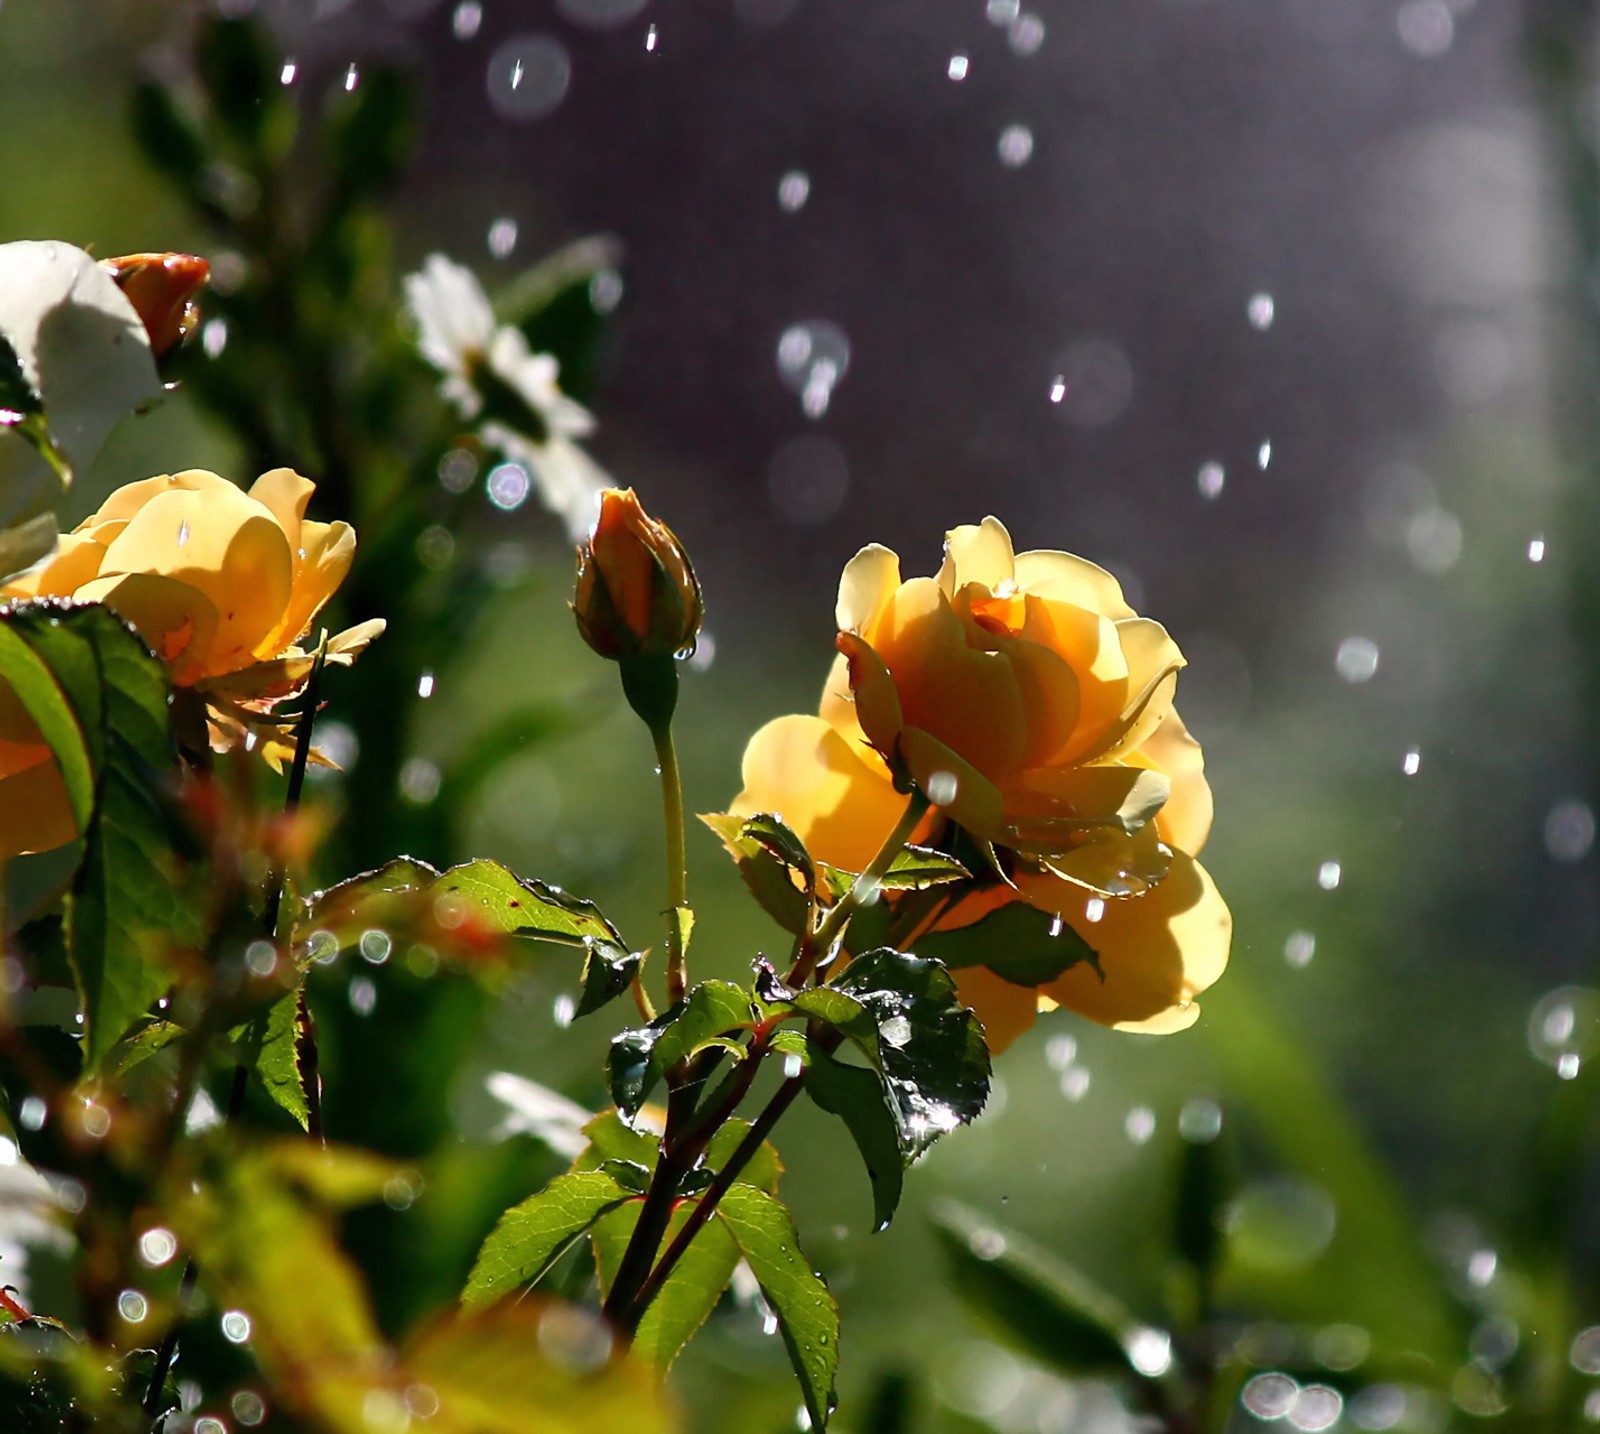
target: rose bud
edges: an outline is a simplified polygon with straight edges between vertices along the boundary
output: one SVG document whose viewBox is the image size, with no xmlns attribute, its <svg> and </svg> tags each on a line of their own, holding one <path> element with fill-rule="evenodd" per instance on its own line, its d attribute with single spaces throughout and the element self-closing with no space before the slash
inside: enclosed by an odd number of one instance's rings
<svg viewBox="0 0 1600 1434">
<path fill-rule="evenodd" d="M 183 253 L 142 253 L 106 259 L 101 264 L 117 283 L 145 325 L 154 357 L 159 360 L 188 337 L 199 321 L 199 310 L 193 299 L 207 281 L 210 267 L 206 259 Z"/>
<path fill-rule="evenodd" d="M 582 637 L 601 656 L 620 662 L 642 657 L 672 657 L 692 647 L 702 620 L 701 590 L 686 553 L 670 529 L 644 512 L 632 489 L 603 489 L 600 514 L 589 541 L 579 549 L 576 591 L 572 605 Z"/>
</svg>

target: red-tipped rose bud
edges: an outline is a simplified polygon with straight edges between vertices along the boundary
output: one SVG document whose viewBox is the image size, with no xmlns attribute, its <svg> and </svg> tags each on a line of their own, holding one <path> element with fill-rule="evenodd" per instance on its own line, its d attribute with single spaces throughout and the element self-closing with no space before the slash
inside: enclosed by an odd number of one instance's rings
<svg viewBox="0 0 1600 1434">
<path fill-rule="evenodd" d="M 693 647 L 702 617 L 701 591 L 686 553 L 670 529 L 644 512 L 632 489 L 609 489 L 602 491 L 600 516 L 589 542 L 579 549 L 577 581 L 573 607 L 582 637 L 599 655 L 618 661 L 650 656 L 669 658 Z"/>
<path fill-rule="evenodd" d="M 107 259 L 101 262 L 129 300 L 145 326 L 155 358 L 159 360 L 186 338 L 198 323 L 199 310 L 193 299 L 209 278 L 209 264 L 204 258 L 180 253 L 143 253 Z"/>
</svg>

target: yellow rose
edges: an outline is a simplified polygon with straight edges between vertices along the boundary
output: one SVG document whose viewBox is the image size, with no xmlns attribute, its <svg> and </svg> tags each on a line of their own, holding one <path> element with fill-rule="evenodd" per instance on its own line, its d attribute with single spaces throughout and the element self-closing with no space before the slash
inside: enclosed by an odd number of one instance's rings
<svg viewBox="0 0 1600 1434">
<path fill-rule="evenodd" d="M 1049 550 L 1015 554 L 1004 526 L 991 518 L 950 532 L 939 575 L 902 581 L 897 555 L 879 546 L 867 547 L 845 568 L 838 603 L 840 657 L 825 688 L 819 717 L 782 717 L 757 733 L 747 748 L 737 813 L 777 812 L 823 861 L 859 871 L 890 832 L 905 803 L 893 779 L 916 783 L 936 808 L 920 836 L 950 819 L 995 850 L 1011 881 L 963 898 L 938 918 L 939 930 L 966 925 L 1007 901 L 1023 900 L 1071 925 L 1099 955 L 1101 973 L 1082 963 L 1041 988 L 1017 986 L 980 967 L 955 973 L 997 1050 L 1032 1022 L 1036 1009 L 1060 1004 L 1108 1025 L 1151 1031 L 1179 1030 L 1197 1018 L 1193 996 L 1217 978 L 1226 962 L 1232 921 L 1211 880 L 1193 859 L 1208 835 L 1213 810 L 1200 750 L 1171 705 L 1182 656 L 1162 626 L 1134 614 L 1112 575 L 1080 558 Z"/>
<path fill-rule="evenodd" d="M 173 683 L 204 701 L 213 749 L 249 743 L 276 765 L 289 750 L 271 707 L 302 689 L 314 656 L 294 645 L 345 577 L 353 557 L 356 537 L 347 523 L 312 523 L 303 517 L 316 485 L 285 468 L 259 477 L 248 492 L 213 473 L 199 469 L 151 478 L 119 488 L 40 565 L 0 587 L 0 601 L 53 597 L 104 603 L 136 628 L 147 645 L 168 666 Z M 22 830 L 0 829 L 0 857 L 59 845 L 74 835 L 59 774 L 13 695 L 0 692 L 0 806 Z M 329 643 L 329 661 L 346 664 L 384 627 L 373 621 L 341 634 Z"/>
</svg>

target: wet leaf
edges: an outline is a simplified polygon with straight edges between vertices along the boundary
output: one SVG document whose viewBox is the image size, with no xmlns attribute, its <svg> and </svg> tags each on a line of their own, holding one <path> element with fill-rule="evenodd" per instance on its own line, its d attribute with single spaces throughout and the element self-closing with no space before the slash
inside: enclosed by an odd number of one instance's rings
<svg viewBox="0 0 1600 1434">
<path fill-rule="evenodd" d="M 875 1226 L 881 1230 L 889 1225 L 902 1194 L 904 1157 L 896 1121 L 889 1104 L 883 1078 L 874 1070 L 842 1064 L 825 1051 L 813 1047 L 805 1075 L 805 1091 L 820 1108 L 843 1119 L 861 1156 L 871 1183 Z"/>
<path fill-rule="evenodd" d="M 102 1066 L 102 1073 L 107 1079 L 117 1080 L 183 1036 L 184 1028 L 174 1023 L 165 1021 L 153 1021 L 123 1037 L 115 1046 Z"/>
<path fill-rule="evenodd" d="M 815 988 L 796 998 L 795 1006 L 823 1019 L 850 1038 L 882 1075 L 904 1150 L 914 1158 L 941 1135 L 980 1115 L 988 1095 L 990 1060 L 979 1023 L 956 996 L 953 979 L 940 963 L 881 947 L 856 959 L 830 987 Z M 865 1015 L 851 1012 L 840 996 L 857 1005 Z"/>
<path fill-rule="evenodd" d="M 769 1142 L 764 1141 L 738 1175 L 739 1183 L 752 1185 L 770 1194 L 775 1194 L 784 1168 L 776 1148 Z M 742 1143 L 752 1128 L 749 1122 L 735 1117 L 724 1123 L 711 1138 L 702 1165 L 713 1171 L 720 1171 Z"/>
<path fill-rule="evenodd" d="M 895 858 L 879 882 L 880 889 L 888 891 L 922 890 L 933 886 L 970 878 L 971 874 L 967 867 L 950 855 L 932 848 L 908 845 Z M 836 897 L 841 896 L 854 884 L 857 874 L 840 868 L 823 865 L 820 869 L 821 875 Z"/>
<path fill-rule="evenodd" d="M 631 953 L 609 942 L 592 941 L 587 946 L 582 975 L 582 992 L 574 1016 L 583 1016 L 598 1010 L 628 990 L 643 963 L 643 953 Z"/>
<path fill-rule="evenodd" d="M 633 1344 L 636 1354 L 664 1372 L 715 1307 L 731 1281 L 740 1256 L 729 1233 L 712 1220 L 702 1227 L 643 1315 Z M 609 1290 L 638 1219 L 640 1207 L 637 1203 L 616 1209 L 595 1225 L 594 1245 L 602 1289 Z M 693 1197 L 682 1198 L 674 1210 L 661 1249 L 668 1249 L 699 1201 Z"/>
<path fill-rule="evenodd" d="M 541 1191 L 504 1213 L 482 1245 L 462 1294 L 462 1302 L 469 1310 L 483 1307 L 525 1285 L 536 1282 L 564 1252 L 602 1216 L 638 1194 L 604 1169 L 557 1176 Z"/>
<path fill-rule="evenodd" d="M 799 1246 L 793 1220 L 787 1208 L 774 1197 L 749 1185 L 733 1184 L 724 1195 L 714 1220 L 729 1231 L 773 1310 L 801 1387 L 813 1429 L 824 1429 L 833 1411 L 839 1340 L 839 1319 L 837 1306 L 823 1281 L 811 1268 Z"/>
<path fill-rule="evenodd" d="M 574 1170 L 597 1169 L 607 1160 L 624 1160 L 653 1169 L 659 1157 L 659 1137 L 651 1132 L 635 1129 L 627 1124 L 616 1109 L 601 1112 L 581 1128 L 590 1141 L 589 1147 L 579 1155 L 574 1163 Z"/>
<path fill-rule="evenodd" d="M 750 994 L 728 982 L 708 981 L 694 987 L 686 998 L 644 1027 L 621 1032 L 612 1043 L 608 1065 L 612 1099 L 620 1110 L 630 1113 L 637 1111 L 666 1070 L 717 1036 L 750 1028 L 753 1024 Z"/>
<path fill-rule="evenodd" d="M 701 820 L 719 837 L 737 865 L 740 875 L 759 904 L 786 930 L 796 935 L 805 930 L 810 917 L 817 874 L 801 840 L 777 818 L 769 814 L 746 818 L 727 813 L 701 814 Z"/>
<path fill-rule="evenodd" d="M 1130 1372 L 1128 1343 L 1143 1327 L 1121 1303 L 1049 1251 L 1013 1231 L 995 1225 L 976 1212 L 954 1202 L 941 1202 L 934 1216 L 934 1229 L 949 1260 L 956 1290 L 984 1324 L 1036 1359 L 1072 1377 Z"/>
<path fill-rule="evenodd" d="M 1022 901 L 1011 901 L 973 924 L 956 930 L 929 933 L 916 942 L 917 953 L 936 958 L 952 970 L 981 965 L 1014 984 L 1030 988 L 1044 985 L 1075 965 L 1086 961 L 1098 971 L 1099 955 L 1071 925 Z"/>
<path fill-rule="evenodd" d="M 309 1129 L 310 1107 L 300 1065 L 300 1014 L 304 1001 L 303 988 L 297 988 L 284 996 L 256 1020 L 254 1038 L 247 1044 L 253 1055 L 253 1070 L 270 1097 L 304 1129 Z"/>
</svg>

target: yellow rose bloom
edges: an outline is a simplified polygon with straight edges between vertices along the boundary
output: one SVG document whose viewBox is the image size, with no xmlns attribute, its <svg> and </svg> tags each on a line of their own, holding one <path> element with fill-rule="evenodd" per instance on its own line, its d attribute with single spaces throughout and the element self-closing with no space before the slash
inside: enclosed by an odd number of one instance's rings
<svg viewBox="0 0 1600 1434">
<path fill-rule="evenodd" d="M 1012 880 L 961 899 L 937 918 L 938 929 L 967 925 L 1007 901 L 1025 901 L 1071 925 L 1099 955 L 1100 973 L 1081 963 L 1040 988 L 1017 986 L 980 967 L 955 972 L 962 994 L 983 1020 L 993 1048 L 1000 1049 L 1031 1023 L 1037 1008 L 1062 1005 L 1109 1026 L 1149 1031 L 1178 1030 L 1198 1018 L 1194 996 L 1221 975 L 1231 939 L 1231 917 L 1209 877 L 1194 859 L 1211 829 L 1212 803 L 1200 749 L 1172 707 L 1181 654 L 1162 626 L 1133 613 L 1113 576 L 1081 558 L 1051 550 L 1016 554 L 1004 526 L 990 518 L 948 533 L 944 562 L 936 577 L 902 580 L 897 555 L 879 546 L 866 547 L 844 570 L 837 609 L 840 657 L 826 685 L 818 717 L 782 717 L 755 734 L 745 754 L 738 813 L 777 812 L 821 861 L 859 871 L 888 834 L 906 804 L 893 779 L 913 782 L 935 804 L 924 834 L 951 820 L 994 849 Z"/>
<path fill-rule="evenodd" d="M 295 644 L 343 580 L 353 559 L 356 535 L 347 523 L 313 523 L 303 517 L 316 485 L 286 468 L 260 476 L 247 492 L 211 471 L 191 470 L 128 484 L 116 491 L 41 564 L 0 587 L 0 602 L 51 597 L 103 603 L 131 624 L 168 669 L 174 684 L 204 701 L 212 748 L 252 745 L 276 766 L 289 751 L 271 706 L 301 691 L 315 657 Z M 0 857 L 57 846 L 74 835 L 58 771 L 14 697 L 0 691 L 0 811 Z M 373 621 L 330 640 L 329 661 L 347 664 L 384 626 Z"/>
</svg>

